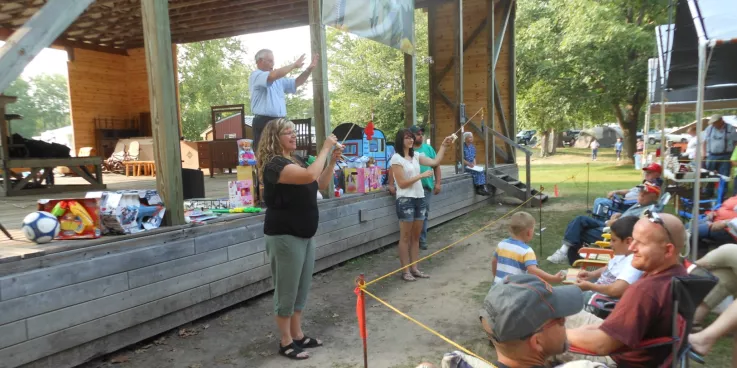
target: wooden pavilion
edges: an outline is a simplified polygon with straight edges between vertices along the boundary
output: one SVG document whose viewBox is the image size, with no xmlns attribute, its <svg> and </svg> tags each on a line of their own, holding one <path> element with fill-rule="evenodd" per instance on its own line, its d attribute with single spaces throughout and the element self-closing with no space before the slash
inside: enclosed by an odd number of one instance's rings
<svg viewBox="0 0 737 368">
<path fill-rule="evenodd" d="M 101 354 L 107 353 L 271 290 L 268 260 L 264 253 L 263 216 L 233 216 L 202 226 L 185 225 L 183 208 L 179 108 L 177 94 L 176 45 L 309 24 L 312 51 L 320 56 L 321 64 L 313 71 L 314 115 L 318 147 L 330 128 L 325 29 L 320 20 L 320 0 L 6 0 L 0 3 L 0 37 L 8 42 L 0 51 L 0 93 L 19 76 L 25 65 L 45 47 L 65 48 L 69 55 L 69 87 L 76 148 L 96 145 L 95 117 L 100 115 L 126 117 L 150 114 L 157 175 L 155 184 L 167 207 L 168 227 L 131 236 L 84 242 L 53 242 L 48 245 L 15 245 L 9 256 L 0 245 L 0 367 L 70 367 Z M 482 107 L 494 112 L 483 121 L 478 117 L 464 126 L 477 136 L 478 162 L 488 166 L 487 172 L 494 185 L 512 195 L 530 198 L 529 167 L 527 188 L 517 180 L 516 150 L 528 151 L 514 144 L 515 126 L 514 42 L 515 0 L 416 0 L 416 6 L 429 12 L 429 48 L 433 62 L 430 75 L 432 136 L 435 142 L 459 129 L 464 119 Z M 321 201 L 317 239 L 317 271 L 397 241 L 398 231 L 393 198 L 384 192 Z M 434 199 L 431 227 L 490 203 L 474 193 L 468 174 L 443 177 L 443 192 Z M 405 55 L 407 126 L 415 122 L 414 56 Z M 445 164 L 460 163 L 461 145 L 446 157 Z"/>
</svg>

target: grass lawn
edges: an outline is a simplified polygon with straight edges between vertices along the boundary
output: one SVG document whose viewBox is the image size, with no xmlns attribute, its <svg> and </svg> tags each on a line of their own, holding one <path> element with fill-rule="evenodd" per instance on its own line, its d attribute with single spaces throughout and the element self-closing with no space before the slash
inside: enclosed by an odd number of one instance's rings
<svg viewBox="0 0 737 368">
<path fill-rule="evenodd" d="M 531 179 L 533 187 L 537 188 L 542 185 L 551 199 L 543 205 L 541 214 L 539 208 L 530 208 L 526 210 L 541 220 L 538 229 L 545 228 L 541 236 L 537 235 L 530 245 L 534 248 L 541 267 L 551 273 L 568 267 L 548 263 L 545 259 L 560 246 L 566 226 L 575 216 L 583 214 L 593 203 L 594 198 L 605 195 L 609 191 L 616 189 L 623 189 L 631 187 L 641 179 L 640 173 L 630 164 L 617 165 L 613 153 L 608 150 L 601 150 L 597 162 L 581 163 L 580 157 L 591 151 L 584 149 L 559 149 L 556 156 L 533 161 Z M 731 363 L 731 339 L 722 339 L 707 357 L 706 367 L 729 367 Z M 555 197 L 553 191 L 556 183 L 560 197 Z M 520 166 L 520 174 L 524 182 L 524 168 Z M 673 209 L 670 205 L 666 210 L 672 213 Z"/>
</svg>

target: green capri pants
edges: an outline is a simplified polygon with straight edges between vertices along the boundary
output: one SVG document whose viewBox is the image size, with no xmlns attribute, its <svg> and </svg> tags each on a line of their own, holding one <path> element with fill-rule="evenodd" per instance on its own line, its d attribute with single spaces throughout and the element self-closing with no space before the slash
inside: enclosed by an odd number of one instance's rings
<svg viewBox="0 0 737 368">
<path fill-rule="evenodd" d="M 705 268 L 712 272 L 719 280 L 715 287 L 708 293 L 703 302 L 711 309 L 715 307 L 727 297 L 731 295 L 737 298 L 737 244 L 725 244 L 713 250 L 697 261 L 697 265 Z"/>
<path fill-rule="evenodd" d="M 296 311 L 302 311 L 306 304 L 308 294 L 311 284 L 315 261 L 315 244 L 313 238 L 306 239 L 288 235 L 265 235 L 266 252 L 269 258 L 274 286 L 274 308 L 277 315 L 283 317 L 289 317 Z"/>
</svg>

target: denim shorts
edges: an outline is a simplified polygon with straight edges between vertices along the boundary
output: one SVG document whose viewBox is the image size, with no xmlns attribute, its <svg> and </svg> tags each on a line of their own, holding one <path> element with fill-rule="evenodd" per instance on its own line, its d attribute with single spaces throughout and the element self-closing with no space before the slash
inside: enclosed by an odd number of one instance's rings
<svg viewBox="0 0 737 368">
<path fill-rule="evenodd" d="M 400 222 L 424 221 L 427 209 L 425 198 L 419 198 L 404 197 L 396 199 L 396 206 L 397 216 Z"/>
</svg>

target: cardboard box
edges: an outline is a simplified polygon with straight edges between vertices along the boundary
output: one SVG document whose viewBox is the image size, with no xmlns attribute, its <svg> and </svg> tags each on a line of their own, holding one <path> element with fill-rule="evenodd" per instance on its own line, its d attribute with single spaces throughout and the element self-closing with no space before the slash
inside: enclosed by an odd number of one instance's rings
<svg viewBox="0 0 737 368">
<path fill-rule="evenodd" d="M 369 189 L 367 190 L 370 192 L 374 192 L 382 190 L 382 169 L 376 166 L 373 166 L 362 170 L 367 170 L 368 172 Z"/>
<path fill-rule="evenodd" d="M 239 181 L 248 180 L 253 181 L 253 173 L 254 167 L 250 166 L 238 166 L 237 169 L 237 180 Z"/>
<path fill-rule="evenodd" d="M 253 182 L 250 180 L 239 180 L 235 181 L 228 181 L 229 203 L 229 207 L 232 208 L 244 207 L 248 207 L 253 205 L 253 195 L 252 191 L 253 187 Z"/>
<path fill-rule="evenodd" d="M 95 198 L 74 198 L 70 199 L 42 199 L 38 201 L 38 210 L 53 213 L 57 216 L 61 225 L 61 230 L 56 239 L 64 240 L 75 239 L 94 239 L 99 238 L 102 234 L 102 230 L 100 208 L 100 200 Z"/>
<path fill-rule="evenodd" d="M 367 193 L 371 191 L 371 187 L 370 183 L 371 179 L 370 175 L 371 171 L 370 168 L 344 168 L 345 184 L 345 193 Z"/>
</svg>

